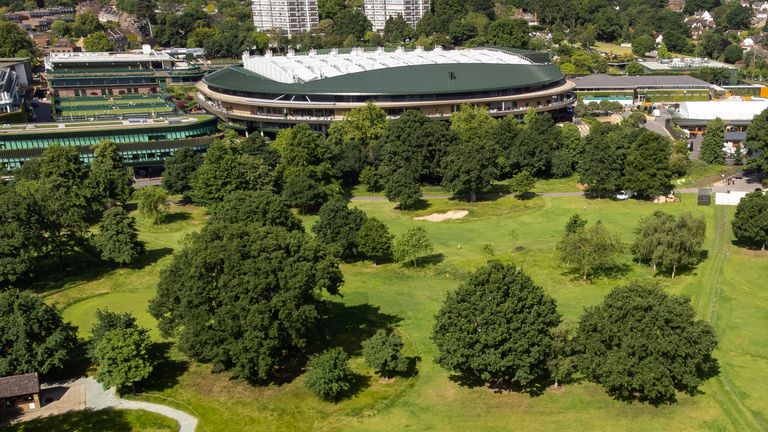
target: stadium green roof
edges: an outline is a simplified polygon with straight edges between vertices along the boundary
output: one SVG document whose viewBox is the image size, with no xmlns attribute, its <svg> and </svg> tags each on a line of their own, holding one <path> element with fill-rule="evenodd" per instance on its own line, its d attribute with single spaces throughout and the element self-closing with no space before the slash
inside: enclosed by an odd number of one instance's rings
<svg viewBox="0 0 768 432">
<path fill-rule="evenodd" d="M 541 86 L 557 82 L 564 77 L 557 66 L 552 64 L 468 64 L 438 64 L 414 65 L 373 70 L 320 79 L 302 83 L 284 83 L 271 80 L 239 66 L 233 66 L 212 73 L 203 78 L 207 85 L 232 91 L 277 94 L 340 95 L 419 95 L 465 93 Z"/>
</svg>

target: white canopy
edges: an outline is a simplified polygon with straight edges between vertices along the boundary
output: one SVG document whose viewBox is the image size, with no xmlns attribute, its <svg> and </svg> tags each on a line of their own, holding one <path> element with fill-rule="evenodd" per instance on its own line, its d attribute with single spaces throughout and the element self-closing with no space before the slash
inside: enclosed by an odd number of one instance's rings
<svg viewBox="0 0 768 432">
<path fill-rule="evenodd" d="M 741 120 L 750 121 L 757 115 L 768 108 L 768 100 L 735 101 L 729 100 L 724 101 L 707 101 L 685 102 L 681 103 L 679 110 L 680 116 L 687 119 L 708 120 L 713 120 L 717 118 L 724 120 Z"/>
</svg>

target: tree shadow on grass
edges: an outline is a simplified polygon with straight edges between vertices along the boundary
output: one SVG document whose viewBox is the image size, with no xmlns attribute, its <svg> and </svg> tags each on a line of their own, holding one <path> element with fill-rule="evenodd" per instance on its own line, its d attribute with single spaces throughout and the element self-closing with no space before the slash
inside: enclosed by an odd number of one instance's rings
<svg viewBox="0 0 768 432">
<path fill-rule="evenodd" d="M 18 432 L 25 431 L 30 432 L 55 431 L 66 432 L 89 431 L 131 431 L 136 426 L 131 424 L 127 417 L 126 411 L 122 410 L 107 409 L 95 411 L 87 409 L 83 411 L 71 411 L 61 414 L 48 416 L 7 426 L 1 422 L 8 417 L 0 417 L 0 426 L 4 426 L 3 431 L 12 432 Z M 145 426 L 150 428 L 156 425 L 149 424 Z"/>
<path fill-rule="evenodd" d="M 174 212 L 166 214 L 163 218 L 162 224 L 167 224 L 186 221 L 192 218 L 189 212 Z"/>
<path fill-rule="evenodd" d="M 136 261 L 127 267 L 136 270 L 140 270 L 151 265 L 155 263 L 164 257 L 173 253 L 173 249 L 165 247 L 164 248 L 160 248 L 148 250 L 143 254 L 138 257 Z"/>
<path fill-rule="evenodd" d="M 355 373 L 352 377 L 352 380 L 350 384 L 350 388 L 342 395 L 334 401 L 336 402 L 351 398 L 362 392 L 370 386 L 371 382 L 371 377 L 367 375 L 359 374 Z"/>
<path fill-rule="evenodd" d="M 514 392 L 527 394 L 532 397 L 542 396 L 547 388 L 553 381 L 549 379 L 540 379 L 523 386 L 518 383 L 490 382 L 484 380 L 478 376 L 473 374 L 468 374 L 454 373 L 449 376 L 449 380 L 454 382 L 461 386 L 471 388 L 486 387 L 495 393 Z"/>
<path fill-rule="evenodd" d="M 591 282 L 599 278 L 604 278 L 614 280 L 620 279 L 628 275 L 632 270 L 631 264 L 621 263 L 606 268 L 593 270 L 588 276 L 586 281 Z M 583 275 L 579 269 L 575 267 L 572 267 L 561 273 L 561 276 L 569 277 L 573 281 L 584 281 Z"/>
<path fill-rule="evenodd" d="M 396 208 L 400 210 L 409 211 L 418 211 L 425 210 L 431 207 L 431 203 L 424 199 L 420 199 L 414 204 L 406 208 L 401 208 L 399 204 Z"/>
<path fill-rule="evenodd" d="M 318 328 L 322 329 L 323 337 L 313 349 L 318 352 L 327 347 L 340 346 L 349 354 L 358 354 L 362 348 L 362 342 L 370 338 L 380 329 L 388 329 L 403 320 L 398 316 L 382 313 L 379 307 L 368 304 L 348 305 L 339 302 L 329 301 L 327 305 L 327 313 L 318 324 Z"/>
<path fill-rule="evenodd" d="M 180 377 L 189 369 L 189 362 L 176 358 L 171 358 L 170 351 L 173 345 L 171 342 L 159 342 L 152 345 L 150 353 L 151 358 L 157 362 L 150 376 L 145 380 L 135 386 L 134 389 L 136 393 L 155 391 L 162 391 L 173 387 L 178 384 Z"/>
<path fill-rule="evenodd" d="M 416 268 L 423 267 L 429 265 L 436 265 L 440 263 L 445 260 L 445 255 L 441 253 L 433 254 L 417 258 L 412 262 L 408 261 L 408 262 L 403 263 L 403 266 L 409 268 Z"/>
</svg>

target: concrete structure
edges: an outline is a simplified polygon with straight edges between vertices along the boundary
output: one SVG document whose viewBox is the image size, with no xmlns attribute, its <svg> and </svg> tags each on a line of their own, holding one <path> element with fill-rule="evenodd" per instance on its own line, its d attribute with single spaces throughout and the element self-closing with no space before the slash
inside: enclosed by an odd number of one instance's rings
<svg viewBox="0 0 768 432">
<path fill-rule="evenodd" d="M 22 103 L 24 90 L 31 84 L 33 78 L 29 62 L 26 58 L 10 58 L 4 59 L 0 58 L 0 113 L 7 113 L 17 111 L 20 107 Z"/>
<path fill-rule="evenodd" d="M 649 74 L 661 74 L 665 75 L 678 74 L 689 74 L 703 68 L 711 68 L 726 69 L 729 74 L 729 84 L 734 85 L 738 83 L 738 69 L 736 66 L 704 58 L 674 58 L 672 59 L 664 59 L 656 61 L 644 61 L 640 63 L 646 70 Z"/>
<path fill-rule="evenodd" d="M 204 73 L 199 67 L 172 57 L 167 54 L 152 50 L 146 44 L 141 53 L 121 53 L 101 52 L 79 53 L 54 53 L 45 57 L 46 77 L 53 95 L 57 97 L 114 96 L 129 94 L 146 94 L 162 92 L 166 85 L 194 83 L 200 79 Z"/>
<path fill-rule="evenodd" d="M 316 28 L 319 22 L 318 17 L 317 0 L 252 0 L 252 13 L 254 25 L 257 30 L 267 31 L 274 29 L 281 29 L 288 37 L 298 33 L 307 32 Z"/>
<path fill-rule="evenodd" d="M 6 414 L 15 415 L 28 410 L 36 409 L 41 407 L 40 399 L 39 395 L 40 391 L 40 386 L 37 372 L 18 375 L 0 378 L 0 413 Z"/>
<path fill-rule="evenodd" d="M 597 74 L 573 78 L 575 91 L 579 100 L 585 103 L 599 102 L 604 100 L 618 102 L 626 106 L 631 106 L 648 102 L 677 102 L 687 100 L 710 100 L 712 86 L 706 82 L 686 75 L 670 75 L 616 76 Z"/>
<path fill-rule="evenodd" d="M 408 24 L 414 28 L 422 16 L 430 10 L 430 0 L 364 0 L 364 12 L 372 24 L 373 31 L 383 31 L 388 18 L 401 15 Z"/>
<path fill-rule="evenodd" d="M 198 85 L 198 100 L 203 107 L 226 121 L 240 123 L 250 129 L 273 131 L 299 123 L 308 123 L 317 130 L 325 130 L 331 122 L 341 120 L 348 111 L 372 101 L 394 118 L 407 109 L 419 109 L 430 117 L 447 118 L 464 103 L 487 106 L 493 116 L 522 115 L 530 108 L 540 112 L 567 115 L 576 99 L 572 91 L 574 84 L 564 78 L 558 67 L 550 62 L 548 54 L 528 51 L 501 50 L 487 48 L 445 51 L 439 48 L 431 51 L 420 49 L 387 51 L 381 48 L 368 50 L 358 48 L 279 56 L 257 56 L 243 55 L 243 67 L 233 66 L 207 75 Z"/>
</svg>

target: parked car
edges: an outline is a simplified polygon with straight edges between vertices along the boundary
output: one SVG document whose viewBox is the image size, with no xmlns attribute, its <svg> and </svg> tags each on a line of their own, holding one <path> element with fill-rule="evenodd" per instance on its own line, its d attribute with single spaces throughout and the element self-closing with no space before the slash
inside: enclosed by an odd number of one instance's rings
<svg viewBox="0 0 768 432">
<path fill-rule="evenodd" d="M 626 200 L 634 196 L 635 195 L 633 191 L 628 191 L 622 190 L 616 195 L 616 199 L 621 200 Z"/>
</svg>

